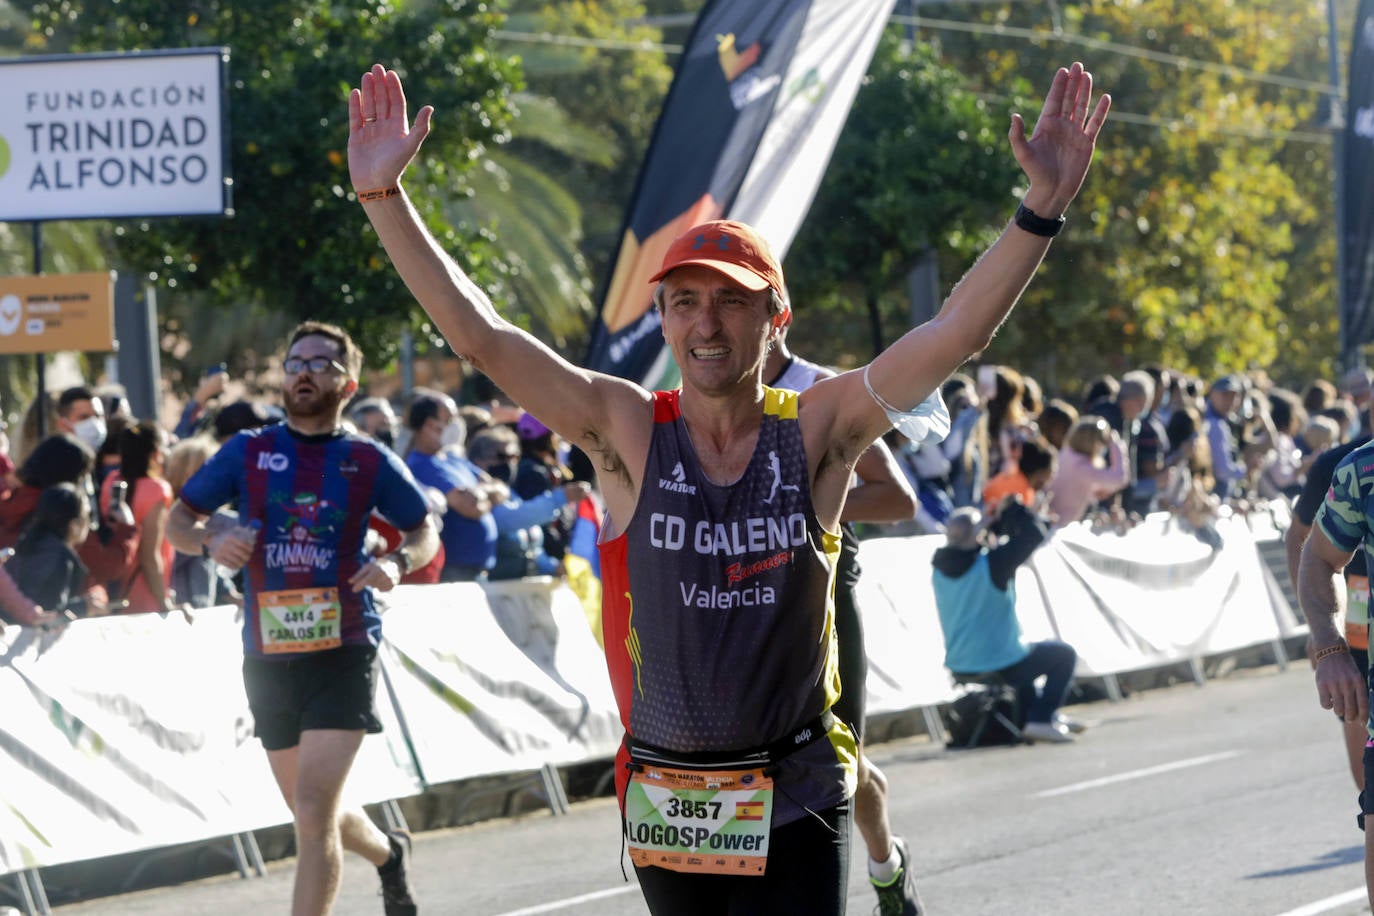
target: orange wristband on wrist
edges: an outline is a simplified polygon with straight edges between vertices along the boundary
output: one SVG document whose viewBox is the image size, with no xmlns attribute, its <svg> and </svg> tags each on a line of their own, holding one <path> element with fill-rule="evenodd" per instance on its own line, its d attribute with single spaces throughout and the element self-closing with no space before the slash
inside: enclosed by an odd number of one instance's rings
<svg viewBox="0 0 1374 916">
<path fill-rule="evenodd" d="M 1348 651 L 1348 646 L 1344 638 L 1338 639 L 1337 643 L 1323 648 L 1315 652 L 1313 658 L 1314 664 L 1327 657 Z"/>
<path fill-rule="evenodd" d="M 382 189 L 377 189 L 357 192 L 357 198 L 360 203 L 366 203 L 385 199 L 400 195 L 401 191 L 398 184 L 390 187 Z"/>
</svg>

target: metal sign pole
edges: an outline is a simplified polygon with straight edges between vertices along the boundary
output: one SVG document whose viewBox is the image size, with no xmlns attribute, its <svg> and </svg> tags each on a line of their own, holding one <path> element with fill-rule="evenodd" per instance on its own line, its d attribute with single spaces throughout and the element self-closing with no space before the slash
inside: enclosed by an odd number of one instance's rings
<svg viewBox="0 0 1374 916">
<path fill-rule="evenodd" d="M 35 399 L 39 405 L 37 412 L 37 440 L 42 441 L 47 435 L 47 419 L 46 362 L 46 357 L 43 352 L 35 353 L 35 361 L 37 380 Z M 35 276 L 42 274 L 43 268 L 42 235 L 42 221 L 35 220 L 32 224 L 33 270 Z"/>
<path fill-rule="evenodd" d="M 1335 263 L 1337 310 L 1340 324 L 1339 331 L 1340 369 L 1344 371 L 1362 367 L 1363 361 L 1358 344 L 1348 339 L 1349 332 L 1350 282 L 1345 273 L 1345 208 L 1344 189 L 1345 155 L 1345 121 L 1341 98 L 1339 59 L 1340 51 L 1335 0 L 1327 0 L 1329 92 L 1329 116 L 1327 126 L 1332 135 L 1335 232 L 1336 236 Z"/>
</svg>

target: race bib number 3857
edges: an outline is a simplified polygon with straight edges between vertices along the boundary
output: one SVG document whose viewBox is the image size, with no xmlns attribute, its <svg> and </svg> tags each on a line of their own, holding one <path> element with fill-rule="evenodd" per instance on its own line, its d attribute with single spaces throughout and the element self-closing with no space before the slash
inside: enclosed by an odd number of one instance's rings
<svg viewBox="0 0 1374 916">
<path fill-rule="evenodd" d="M 773 800 L 773 781 L 760 769 L 703 771 L 647 766 L 633 775 L 626 794 L 625 811 L 628 849 L 635 866 L 659 866 L 673 871 L 762 876 L 766 867 Z"/>
</svg>

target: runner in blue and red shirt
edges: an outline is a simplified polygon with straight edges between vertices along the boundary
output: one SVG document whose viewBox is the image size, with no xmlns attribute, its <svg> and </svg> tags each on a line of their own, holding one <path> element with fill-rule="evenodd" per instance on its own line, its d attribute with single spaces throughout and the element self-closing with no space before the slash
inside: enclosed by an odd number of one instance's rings
<svg viewBox="0 0 1374 916">
<path fill-rule="evenodd" d="M 341 874 L 340 847 L 355 851 L 380 868 L 386 916 L 411 916 L 416 912 L 405 874 L 410 838 L 399 830 L 386 835 L 359 809 L 340 809 L 340 791 L 365 734 L 382 731 L 374 708 L 376 656 L 382 626 L 371 590 L 391 590 L 408 570 L 429 562 L 439 543 L 422 490 L 395 454 L 366 437 L 347 432 L 340 426 L 344 406 L 355 390 L 363 356 L 345 332 L 331 325 L 307 321 L 293 332 L 283 366 L 285 423 L 240 433 L 228 441 L 185 485 L 168 521 L 167 536 L 182 553 L 203 553 L 230 569 L 245 568 L 244 682 L 256 729 L 284 798 L 295 817 L 299 858 L 292 914 L 328 913 L 337 893 Z M 400 548 L 383 557 L 371 557 L 366 550 L 366 531 L 374 508 L 405 534 Z M 212 531 L 206 520 L 225 503 L 235 506 L 239 524 Z"/>
</svg>

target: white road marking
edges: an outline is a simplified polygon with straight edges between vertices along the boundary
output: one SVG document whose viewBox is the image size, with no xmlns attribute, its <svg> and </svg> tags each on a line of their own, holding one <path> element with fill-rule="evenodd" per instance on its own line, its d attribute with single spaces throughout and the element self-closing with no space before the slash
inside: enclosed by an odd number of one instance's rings
<svg viewBox="0 0 1374 916">
<path fill-rule="evenodd" d="M 1366 900 L 1366 890 L 1361 887 L 1317 901 L 1313 903 L 1285 912 L 1279 916 L 1316 916 L 1344 906 L 1351 903 Z"/>
<path fill-rule="evenodd" d="M 1057 796 L 1160 774 L 1190 767 L 1203 765 L 1231 758 L 1239 755 L 1241 751 L 1233 750 L 1183 760 L 1078 783 L 1036 793 L 1031 797 L 1043 798 Z"/>
<path fill-rule="evenodd" d="M 551 912 L 589 902 L 639 890 L 638 883 L 631 883 L 624 886 L 585 894 L 500 914 L 497 916 L 534 916 L 538 914 Z"/>
</svg>

